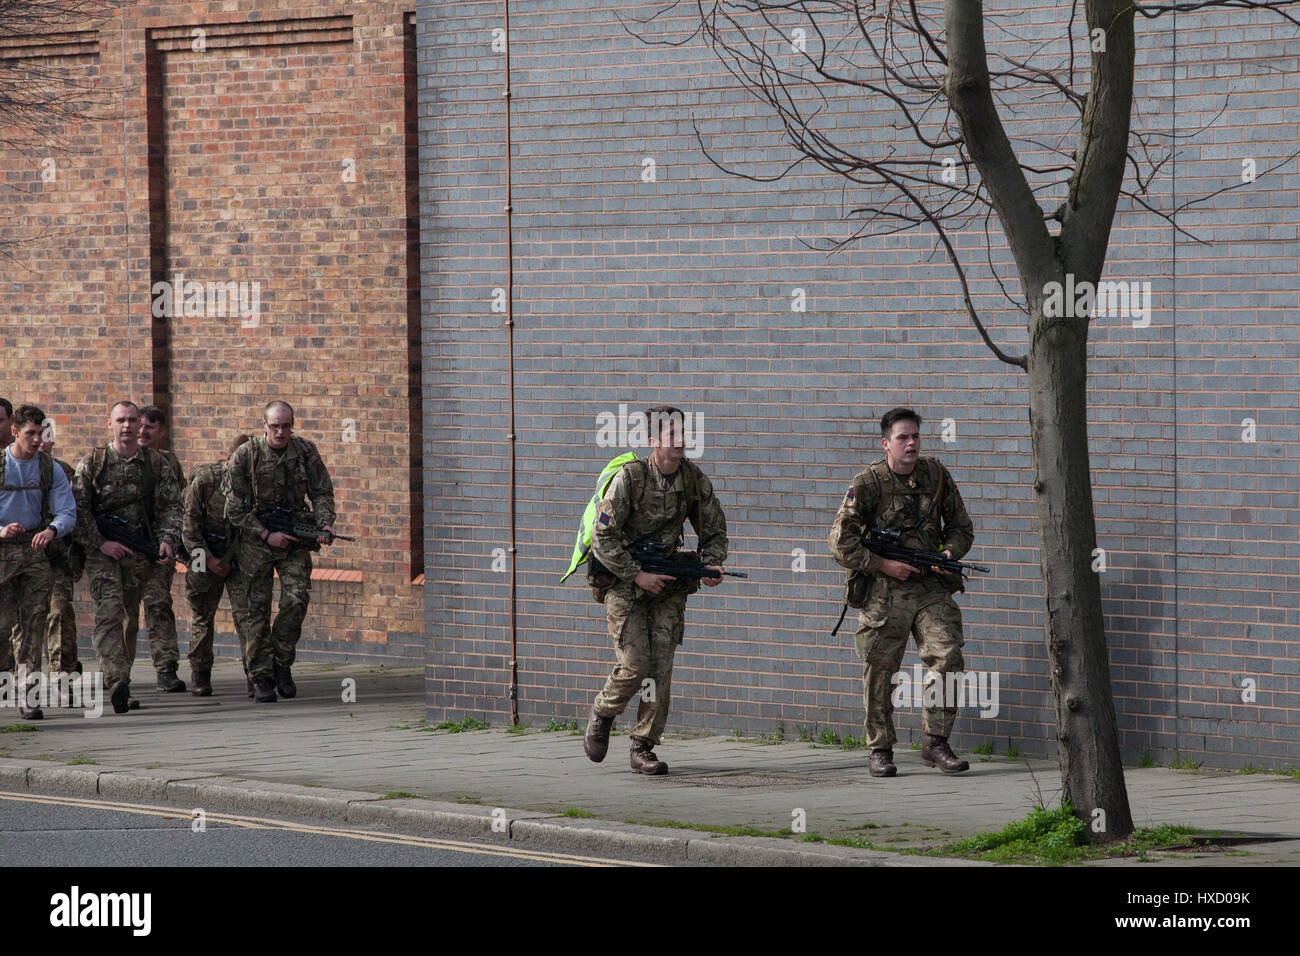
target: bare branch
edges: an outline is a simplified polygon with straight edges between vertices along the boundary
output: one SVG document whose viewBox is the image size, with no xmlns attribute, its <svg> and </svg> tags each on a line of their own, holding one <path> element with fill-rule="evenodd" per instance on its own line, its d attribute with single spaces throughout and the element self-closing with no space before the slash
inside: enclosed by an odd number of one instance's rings
<svg viewBox="0 0 1300 956">
<path fill-rule="evenodd" d="M 1101 272 L 1116 198 L 1125 194 L 1136 207 L 1170 224 L 1181 236 L 1202 243 L 1177 217 L 1196 204 L 1246 184 L 1242 182 L 1164 210 L 1148 193 L 1173 160 L 1175 146 L 1218 122 L 1227 104 L 1197 131 L 1145 129 L 1131 99 L 1134 6 L 1127 0 L 1072 0 L 1065 52 L 1015 34 L 1004 15 L 980 12 L 974 0 L 948 0 L 943 17 L 910 0 L 695 0 L 689 36 L 642 37 L 621 17 L 624 28 L 647 43 L 678 46 L 698 36 L 711 47 L 735 81 L 771 111 L 795 157 L 761 167 L 733 162 L 708 145 L 699 119 L 692 117 L 697 143 L 709 163 L 726 174 L 765 184 L 790 176 L 807 160 L 866 196 L 844 196 L 839 216 L 855 223 L 846 236 L 799 243 L 831 253 L 868 237 L 885 237 L 920 227 L 933 230 L 960 278 L 967 311 L 985 343 L 1003 362 L 1026 367 L 993 343 L 969 296 L 964 270 L 949 239 L 951 232 L 975 227 L 984 231 L 987 264 L 1004 299 L 1018 311 L 1032 314 L 1039 284 L 1066 269 L 1082 275 Z M 906 137 L 876 147 L 848 141 L 836 121 L 843 98 L 888 104 Z M 1075 120 L 1060 130 L 1030 125 L 1038 132 L 1009 136 L 1000 117 L 1048 97 L 1059 97 Z M 1082 11 L 1090 35 L 1104 28 L 1108 55 L 1102 59 L 1094 48 L 1089 94 L 1075 89 L 1075 27 Z M 994 212 L 1017 265 L 1021 287 L 1018 297 L 994 263 L 991 225 Z M 1018 44 L 1025 52 L 986 51 L 983 41 L 984 26 L 999 37 Z M 636 24 L 659 22 L 686 4 L 672 1 Z M 1215 5 L 1190 3 L 1145 6 L 1142 14 Z M 954 7 L 964 16 L 958 36 L 950 14 Z M 993 52 L 1007 68 L 989 69 L 988 52 Z M 1228 0 L 1227 6 L 1279 6 Z M 1117 102 L 1115 90 L 1130 89 L 1126 103 Z M 909 152 L 909 144 L 919 144 L 929 155 Z M 1054 219 L 1062 226 L 1056 236 L 1047 229 Z"/>
<path fill-rule="evenodd" d="M 630 28 L 627 21 L 618 10 L 613 10 L 613 14 L 625 31 L 646 45 L 678 47 L 683 46 L 701 33 L 701 27 L 697 27 L 690 35 L 679 41 L 653 40 L 646 38 L 644 34 L 637 33 Z M 629 18 L 632 22 L 644 25 L 655 21 L 666 12 L 673 10 L 679 6 L 680 0 L 674 0 L 646 18 Z"/>
<path fill-rule="evenodd" d="M 1104 53 L 1093 52 L 1091 86 L 1080 131 L 1075 174 L 1071 179 L 1067 199 L 1061 210 L 1060 259 L 1067 273 L 1093 277 L 1100 276 L 1109 242 L 1117 198 L 1123 185 L 1130 136 L 1135 52 L 1134 20 L 1130 0 L 1087 0 L 1085 7 L 1090 30 L 1104 30 Z"/>
<path fill-rule="evenodd" d="M 1199 2 L 1140 4 L 1135 4 L 1134 9 L 1145 18 L 1153 19 L 1163 14 L 1173 12 L 1187 12 L 1216 7 L 1266 10 L 1277 14 L 1300 27 L 1300 20 L 1281 8 L 1297 5 L 1297 0 L 1199 0 Z"/>
<path fill-rule="evenodd" d="M 1027 370 L 1028 366 L 1028 359 L 1026 355 L 1009 355 L 1001 350 L 991 339 L 974 306 L 965 273 L 956 252 L 939 220 L 928 212 L 918 198 L 903 183 L 896 183 L 897 188 L 906 195 L 919 210 L 924 218 L 935 230 L 947 253 L 951 263 L 957 274 L 962 290 L 962 297 L 968 313 L 984 342 L 997 358 L 1006 363 Z"/>
<path fill-rule="evenodd" d="M 994 103 L 988 77 L 987 58 L 983 34 L 983 14 L 978 4 L 946 0 L 945 9 L 949 54 L 949 71 L 946 83 L 946 92 L 960 120 L 964 140 L 988 190 L 1022 277 L 1044 277 L 1055 274 L 1054 241 L 1044 225 L 1042 211 L 1019 167 Z"/>
</svg>

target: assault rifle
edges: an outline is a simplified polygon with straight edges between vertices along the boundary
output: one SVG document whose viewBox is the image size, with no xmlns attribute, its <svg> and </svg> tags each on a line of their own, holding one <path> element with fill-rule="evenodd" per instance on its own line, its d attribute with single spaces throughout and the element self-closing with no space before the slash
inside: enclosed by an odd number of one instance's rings
<svg viewBox="0 0 1300 956">
<path fill-rule="evenodd" d="M 201 533 L 208 551 L 207 557 L 217 560 L 218 567 L 229 568 L 233 571 L 236 558 L 236 550 L 231 539 L 231 535 L 205 530 Z"/>
<path fill-rule="evenodd" d="M 155 541 L 134 531 L 125 517 L 117 513 L 108 513 L 95 516 L 97 526 L 102 536 L 109 540 L 114 541 L 155 562 L 163 561 L 163 557 Z M 175 559 L 187 564 L 193 559 L 183 546 L 174 550 Z"/>
<path fill-rule="evenodd" d="M 355 542 L 355 538 L 340 535 L 318 528 L 313 524 L 297 521 L 290 509 L 281 505 L 274 505 L 256 515 L 268 532 L 290 535 L 296 538 L 306 538 L 318 541 L 325 540 L 329 542 L 335 539 Z"/>
<path fill-rule="evenodd" d="M 203 536 L 204 540 L 208 547 L 211 556 L 219 555 L 224 556 L 230 543 L 229 539 L 229 535 L 203 530 Z"/>
<path fill-rule="evenodd" d="M 943 554 L 913 549 L 900 544 L 901 532 L 875 526 L 870 531 L 865 543 L 870 551 L 884 558 L 903 562 L 919 569 L 924 573 L 930 573 L 930 567 L 936 567 L 943 571 L 960 574 L 968 578 L 968 570 L 989 573 L 991 569 L 981 565 L 964 563 Z M 841 626 L 850 605 L 846 596 L 840 617 L 831 633 L 833 637 Z"/>
<path fill-rule="evenodd" d="M 669 552 L 667 545 L 648 541 L 636 542 L 630 550 L 631 555 L 645 573 L 667 575 L 677 578 L 717 578 L 723 575 L 744 578 L 749 577 L 746 573 L 727 571 L 718 571 L 702 563 L 698 555 L 691 551 Z"/>
<path fill-rule="evenodd" d="M 968 570 L 990 573 L 991 569 L 981 565 L 960 562 L 942 553 L 935 553 L 909 548 L 900 544 L 901 532 L 886 529 L 876 526 L 870 530 L 866 543 L 868 550 L 884 558 L 899 561 L 920 569 L 924 572 L 935 566 L 944 571 L 969 576 Z"/>
</svg>

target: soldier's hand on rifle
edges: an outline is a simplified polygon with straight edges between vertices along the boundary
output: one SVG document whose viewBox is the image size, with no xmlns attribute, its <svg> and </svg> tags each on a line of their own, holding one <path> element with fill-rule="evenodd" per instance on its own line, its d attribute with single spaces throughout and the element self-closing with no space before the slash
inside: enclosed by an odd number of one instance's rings
<svg viewBox="0 0 1300 956">
<path fill-rule="evenodd" d="M 118 542 L 110 540 L 105 540 L 99 550 L 105 555 L 115 560 L 119 560 L 132 553 L 127 547 Z"/>
<path fill-rule="evenodd" d="M 921 570 L 909 564 L 891 559 L 881 558 L 880 570 L 885 574 L 900 581 L 906 581 L 914 574 L 922 574 Z"/>
<path fill-rule="evenodd" d="M 636 586 L 652 594 L 659 595 L 668 583 L 677 580 L 670 575 L 654 574 L 639 570 L 635 579 Z"/>
<path fill-rule="evenodd" d="M 931 570 L 942 577 L 950 580 L 954 577 L 955 572 L 948 571 L 935 566 L 931 566 Z M 941 552 L 947 559 L 952 559 L 953 555 L 949 549 L 945 549 Z"/>
<path fill-rule="evenodd" d="M 54 540 L 56 533 L 53 528 L 48 528 L 33 537 L 32 546 L 34 550 L 41 550 Z"/>
<path fill-rule="evenodd" d="M 327 532 L 329 536 L 321 541 L 322 543 L 328 545 L 332 545 L 334 538 L 334 533 L 332 529 L 329 525 L 323 525 L 321 530 Z"/>
<path fill-rule="evenodd" d="M 721 573 L 723 569 L 719 564 L 714 566 L 707 566 L 711 569 L 719 572 L 719 576 L 715 577 L 703 577 L 700 579 L 705 586 L 715 587 L 722 583 L 723 578 Z"/>
<path fill-rule="evenodd" d="M 175 562 L 176 558 L 173 550 L 169 543 L 165 541 L 160 541 L 158 546 L 159 554 L 158 564 L 164 566 Z"/>
<path fill-rule="evenodd" d="M 270 532 L 265 539 L 265 543 L 269 546 L 275 548 L 286 548 L 293 544 L 299 543 L 299 539 L 291 535 L 278 532 Z"/>
<path fill-rule="evenodd" d="M 0 529 L 0 538 L 7 538 L 16 536 L 24 533 L 25 529 L 20 523 L 14 522 Z"/>
</svg>

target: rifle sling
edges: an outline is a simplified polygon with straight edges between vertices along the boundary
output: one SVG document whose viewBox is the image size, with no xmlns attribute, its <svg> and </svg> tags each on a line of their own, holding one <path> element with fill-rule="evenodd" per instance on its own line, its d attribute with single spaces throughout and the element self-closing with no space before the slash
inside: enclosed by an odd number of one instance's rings
<svg viewBox="0 0 1300 956">
<path fill-rule="evenodd" d="M 835 636 L 842 625 L 847 613 L 849 606 L 846 600 L 843 605 L 839 618 L 834 628 L 831 633 L 831 636 Z"/>
</svg>

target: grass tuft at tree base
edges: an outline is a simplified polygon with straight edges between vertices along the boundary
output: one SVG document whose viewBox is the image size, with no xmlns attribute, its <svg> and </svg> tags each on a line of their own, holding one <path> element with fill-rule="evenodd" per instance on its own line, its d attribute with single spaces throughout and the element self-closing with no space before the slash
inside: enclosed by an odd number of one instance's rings
<svg viewBox="0 0 1300 956">
<path fill-rule="evenodd" d="M 935 850 L 921 851 L 902 851 L 932 856 L 959 856 L 994 862 L 1017 862 L 1055 865 L 1083 862 L 1087 860 L 1136 855 L 1141 860 L 1147 851 L 1159 847 L 1188 847 L 1195 845 L 1188 835 L 1203 832 L 1196 828 L 1170 825 L 1135 830 L 1127 840 L 1106 845 L 1090 845 L 1087 840 L 1087 823 L 1076 816 L 1068 802 L 1052 810 L 1035 807 L 1025 819 L 1010 823 L 1000 831 L 976 835 Z"/>
</svg>

